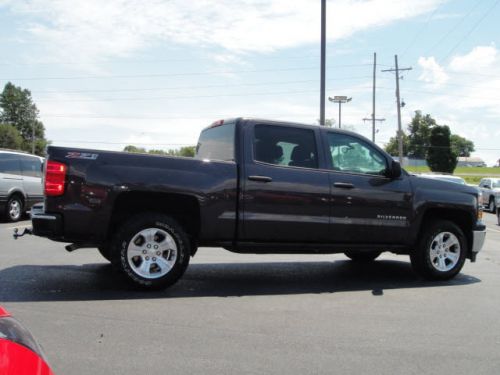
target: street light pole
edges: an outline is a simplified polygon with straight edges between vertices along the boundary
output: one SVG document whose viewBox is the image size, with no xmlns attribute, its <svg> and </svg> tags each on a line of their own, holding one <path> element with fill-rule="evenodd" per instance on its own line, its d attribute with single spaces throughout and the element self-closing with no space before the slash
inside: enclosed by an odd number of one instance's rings
<svg viewBox="0 0 500 375">
<path fill-rule="evenodd" d="M 342 96 L 334 96 L 333 98 L 331 97 L 328 98 L 329 101 L 334 103 L 338 103 L 339 105 L 339 128 L 341 128 L 341 107 L 342 103 L 346 103 L 351 101 L 352 99 L 352 97 Z"/>
</svg>

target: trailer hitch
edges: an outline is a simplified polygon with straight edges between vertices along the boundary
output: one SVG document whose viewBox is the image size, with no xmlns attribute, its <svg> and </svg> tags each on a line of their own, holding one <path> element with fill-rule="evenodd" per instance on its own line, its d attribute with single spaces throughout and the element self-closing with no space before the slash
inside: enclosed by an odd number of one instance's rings
<svg viewBox="0 0 500 375">
<path fill-rule="evenodd" d="M 21 237 L 25 235 L 32 235 L 33 233 L 32 228 L 24 228 L 24 229 L 20 234 L 18 228 L 14 228 L 14 231 L 13 236 L 16 241 L 19 237 Z"/>
</svg>

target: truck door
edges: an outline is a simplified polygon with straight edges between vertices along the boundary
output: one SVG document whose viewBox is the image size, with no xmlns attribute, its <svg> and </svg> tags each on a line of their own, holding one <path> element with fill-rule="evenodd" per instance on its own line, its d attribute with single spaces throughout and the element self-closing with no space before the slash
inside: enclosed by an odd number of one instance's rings
<svg viewBox="0 0 500 375">
<path fill-rule="evenodd" d="M 332 188 L 331 199 L 331 242 L 344 243 L 365 243 L 369 244 L 378 243 L 405 243 L 409 233 L 409 225 L 411 218 L 411 189 L 408 179 L 403 176 L 397 179 L 386 178 L 386 171 L 388 167 L 388 161 L 385 155 L 372 144 L 354 135 L 331 131 L 326 131 L 324 139 L 327 151 L 327 162 L 331 170 L 330 174 L 330 183 Z"/>
<path fill-rule="evenodd" d="M 242 213 L 243 223 L 239 238 L 243 241 L 262 242 L 324 242 L 328 239 L 329 219 L 329 195 L 330 191 L 328 171 L 319 169 L 319 132 L 312 128 L 263 124 L 245 125 L 245 161 L 242 185 Z"/>
</svg>

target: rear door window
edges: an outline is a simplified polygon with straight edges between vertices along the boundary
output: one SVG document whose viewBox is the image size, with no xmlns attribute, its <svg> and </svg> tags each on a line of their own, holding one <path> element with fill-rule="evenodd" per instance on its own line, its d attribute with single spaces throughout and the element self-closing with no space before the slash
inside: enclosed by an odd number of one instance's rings
<svg viewBox="0 0 500 375">
<path fill-rule="evenodd" d="M 313 130 L 290 127 L 267 125 L 256 125 L 254 132 L 254 160 L 260 162 L 277 165 L 307 168 L 318 168 L 318 156 L 315 135 Z"/>
<path fill-rule="evenodd" d="M 21 159 L 21 163 L 22 171 L 24 176 L 34 177 L 38 177 L 41 178 L 42 176 L 42 165 L 40 159 L 32 157 L 26 156 L 22 156 Z"/>
</svg>

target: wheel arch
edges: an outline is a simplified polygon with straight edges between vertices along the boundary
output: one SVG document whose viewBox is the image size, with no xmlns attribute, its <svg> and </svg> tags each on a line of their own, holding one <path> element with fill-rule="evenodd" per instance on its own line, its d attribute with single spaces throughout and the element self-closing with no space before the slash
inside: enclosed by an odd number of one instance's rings
<svg viewBox="0 0 500 375">
<path fill-rule="evenodd" d="M 459 209 L 440 208 L 434 207 L 426 210 L 422 217 L 421 223 L 417 239 L 421 237 L 423 232 L 428 224 L 433 221 L 440 220 L 447 220 L 454 223 L 462 230 L 467 242 L 467 258 L 471 258 L 471 253 L 473 241 L 473 235 L 472 230 L 474 223 L 474 219 L 470 213 Z"/>
<path fill-rule="evenodd" d="M 173 193 L 135 192 L 127 192 L 121 194 L 115 199 L 107 233 L 107 240 L 109 240 L 119 225 L 128 219 L 132 215 L 148 212 L 162 213 L 170 216 L 178 222 L 185 230 L 192 242 L 192 249 L 193 255 L 196 250 L 196 242 L 200 232 L 200 207 L 198 199 L 192 195 Z"/>
</svg>

